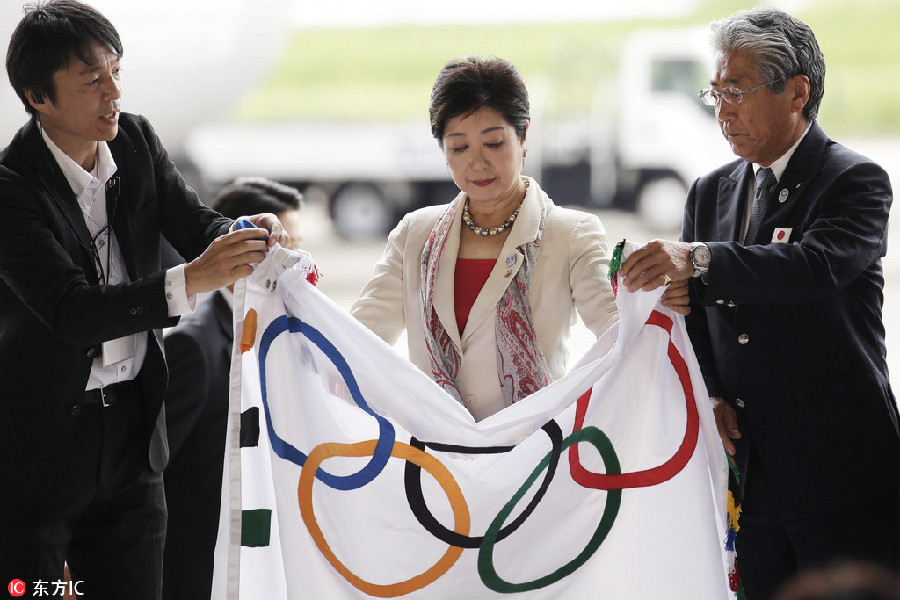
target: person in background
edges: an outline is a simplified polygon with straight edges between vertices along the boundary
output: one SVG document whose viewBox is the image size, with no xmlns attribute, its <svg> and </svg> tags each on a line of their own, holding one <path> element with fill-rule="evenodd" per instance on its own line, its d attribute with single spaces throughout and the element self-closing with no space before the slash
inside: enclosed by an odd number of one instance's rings
<svg viewBox="0 0 900 600">
<path fill-rule="evenodd" d="M 446 63 L 433 86 L 430 108 L 432 133 L 442 150 L 460 194 L 448 204 L 427 207 L 406 215 L 390 234 L 384 253 L 351 309 L 352 315 L 389 343 L 395 342 L 403 330 L 407 330 L 410 360 L 459 401 L 479 421 L 514 403 L 567 373 L 566 341 L 577 314 L 594 334 L 599 336 L 618 320 L 613 292 L 607 274 L 609 255 L 605 231 L 596 215 L 556 206 L 535 180 L 521 174 L 527 151 L 527 133 L 530 123 L 528 94 L 523 79 L 512 63 L 495 57 L 468 57 Z M 687 289 L 683 284 L 666 290 L 665 303 L 687 304 Z"/>
<path fill-rule="evenodd" d="M 7 225 L 0 239 L 0 476 L 0 581 L 19 581 L 27 596 L 39 595 L 63 581 L 67 561 L 75 591 L 93 599 L 160 599 L 166 510 L 161 473 L 168 458 L 163 403 L 167 377 L 162 348 L 162 330 L 192 309 L 196 296 L 246 277 L 265 255 L 267 244 L 258 238 L 269 234 L 269 244 L 290 242 L 273 214 L 248 217 L 258 227 L 230 232 L 233 221 L 204 206 L 181 178 L 146 118 L 122 112 L 122 43 L 114 26 L 97 10 L 74 0 L 55 0 L 28 7 L 9 42 L 6 65 L 10 82 L 31 117 L 0 155 L 0 208 Z M 159 242 L 161 233 L 189 262 L 179 267 L 160 270 Z"/>
<path fill-rule="evenodd" d="M 889 382 L 882 311 L 884 278 L 882 267 L 892 195 L 888 174 L 877 164 L 828 138 L 816 120 L 824 89 L 825 62 L 811 28 L 779 9 L 758 7 L 711 24 L 715 58 L 711 88 L 700 93 L 701 100 L 714 106 L 722 133 L 739 159 L 697 179 L 688 193 L 681 242 L 657 240 L 632 253 L 622 271 L 629 289 L 656 287 L 663 272 L 676 281 L 690 280 L 692 311 L 686 322 L 710 395 L 723 444 L 739 467 L 742 501 L 736 544 L 738 570 L 749 600 L 770 599 L 779 586 L 802 570 L 843 558 L 870 561 L 896 570 L 900 551 L 900 435 L 897 406 Z"/>
<path fill-rule="evenodd" d="M 211 596 L 214 556 L 219 520 L 227 419 L 229 406 L 230 372 L 233 338 L 233 285 L 212 293 L 199 303 L 195 312 L 182 319 L 164 338 L 169 380 L 165 401 L 170 459 L 164 473 L 165 496 L 168 509 L 168 523 L 163 565 L 163 599 L 200 600 Z M 299 241 L 301 194 L 294 188 L 261 178 L 241 178 L 224 187 L 213 200 L 212 207 L 224 216 L 234 219 L 246 214 L 273 213 L 285 227 L 294 245 Z"/>
</svg>

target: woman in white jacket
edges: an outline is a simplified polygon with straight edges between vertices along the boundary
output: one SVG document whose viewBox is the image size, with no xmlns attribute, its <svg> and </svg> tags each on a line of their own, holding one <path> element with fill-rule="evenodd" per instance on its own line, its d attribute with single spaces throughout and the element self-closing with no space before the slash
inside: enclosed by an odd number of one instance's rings
<svg viewBox="0 0 900 600">
<path fill-rule="evenodd" d="M 578 313 L 588 328 L 598 337 L 618 320 L 613 292 L 607 276 L 609 250 L 603 225 L 595 215 L 554 205 L 533 179 L 521 176 L 530 117 L 527 90 L 516 67 L 503 59 L 469 57 L 446 64 L 433 87 L 430 109 L 432 132 L 443 150 L 460 194 L 449 204 L 427 207 L 406 215 L 389 236 L 385 252 L 352 308 L 352 315 L 391 344 L 407 329 L 410 360 L 467 407 L 476 420 L 481 420 L 564 375 L 567 369 L 566 339 Z M 669 289 L 666 297 L 676 304 L 687 305 L 686 289 Z"/>
</svg>

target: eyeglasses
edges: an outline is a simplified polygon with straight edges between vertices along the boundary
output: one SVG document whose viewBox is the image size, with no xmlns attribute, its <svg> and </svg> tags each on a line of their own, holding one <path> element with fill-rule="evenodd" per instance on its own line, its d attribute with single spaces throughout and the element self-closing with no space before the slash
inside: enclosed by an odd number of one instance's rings
<svg viewBox="0 0 900 600">
<path fill-rule="evenodd" d="M 734 87 L 726 87 L 719 91 L 712 89 L 707 89 L 701 90 L 698 94 L 699 99 L 705 104 L 711 106 L 717 105 L 720 99 L 724 99 L 728 103 L 733 105 L 740 104 L 743 99 L 743 95 L 768 85 L 782 81 L 783 77 L 779 79 L 764 83 L 748 89 L 740 90 Z"/>
</svg>

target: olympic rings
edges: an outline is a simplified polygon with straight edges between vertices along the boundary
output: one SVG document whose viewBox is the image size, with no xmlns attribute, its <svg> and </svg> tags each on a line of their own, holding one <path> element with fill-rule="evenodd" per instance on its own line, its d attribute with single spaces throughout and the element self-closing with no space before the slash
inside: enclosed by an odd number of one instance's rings
<svg viewBox="0 0 900 600">
<path fill-rule="evenodd" d="M 667 349 L 667 354 L 678 376 L 685 396 L 686 414 L 685 434 L 679 447 L 666 462 L 656 467 L 640 471 L 621 474 L 604 473 L 592 473 L 581 464 L 577 445 L 571 448 L 569 453 L 571 478 L 581 485 L 588 488 L 611 490 L 653 486 L 671 479 L 685 467 L 692 456 L 699 438 L 699 415 L 686 362 L 671 339 L 672 319 L 654 310 L 648 319 L 647 324 L 661 327 L 669 333 L 670 337 Z M 583 425 L 591 393 L 590 389 L 577 400 L 576 418 L 573 429 L 578 431 Z"/>
<path fill-rule="evenodd" d="M 552 461 L 552 451 L 538 465 L 509 502 L 502 509 L 486 531 L 483 542 L 480 548 L 477 562 L 479 575 L 488 588 L 501 593 L 513 593 L 527 591 L 545 587 L 566 577 L 582 566 L 596 551 L 604 541 L 616 519 L 621 505 L 622 489 L 614 489 L 607 492 L 606 505 L 598 526 L 585 548 L 573 559 L 552 573 L 529 582 L 511 583 L 504 580 L 499 576 L 493 564 L 493 549 L 498 538 L 498 533 L 504 521 L 534 482 L 540 472 Z M 596 448 L 601 456 L 608 473 L 613 474 L 620 473 L 621 468 L 618 458 L 608 437 L 596 427 L 589 426 L 574 432 L 563 441 L 562 450 L 566 449 L 581 442 L 588 442 Z"/>
<path fill-rule="evenodd" d="M 305 454 L 284 440 L 275 432 L 267 399 L 266 371 L 265 367 L 267 354 L 274 340 L 284 332 L 300 333 L 319 348 L 335 366 L 344 379 L 352 398 L 359 407 L 378 421 L 380 433 L 376 447 L 371 455 L 372 459 L 364 467 L 354 474 L 338 476 L 322 471 L 317 471 L 316 476 L 332 488 L 344 490 L 357 489 L 367 484 L 380 474 L 389 459 L 395 438 L 395 431 L 391 423 L 384 417 L 376 413 L 368 406 L 346 361 L 334 345 L 315 328 L 297 318 L 283 315 L 272 321 L 263 334 L 261 339 L 258 358 L 261 395 L 267 428 L 273 451 L 281 458 L 302 467 L 308 459 Z"/>
<path fill-rule="evenodd" d="M 302 518 L 318 549 L 334 568 L 353 586 L 371 596 L 384 598 L 402 596 L 429 585 L 449 570 L 462 554 L 464 548 L 450 545 L 444 555 L 431 567 L 424 572 L 407 580 L 391 584 L 375 584 L 364 580 L 353 573 L 332 552 L 317 523 L 312 502 L 312 487 L 319 464 L 326 459 L 336 456 L 353 457 L 371 456 L 378 448 L 375 439 L 353 444 L 326 443 L 315 447 L 310 453 L 301 471 L 298 486 L 298 500 Z M 449 470 L 437 459 L 418 449 L 400 442 L 394 442 L 391 452 L 392 456 L 412 462 L 425 469 L 438 483 L 447 495 L 454 517 L 454 532 L 460 535 L 468 535 L 470 526 L 470 517 L 465 499 L 458 485 Z"/>
<path fill-rule="evenodd" d="M 421 469 L 409 460 L 406 465 L 404 482 L 410 509 L 423 527 L 435 537 L 451 545 L 466 548 L 479 548 L 483 542 L 483 537 L 470 537 L 451 531 L 439 522 L 429 510 L 421 486 Z M 540 487 L 526 507 L 518 517 L 498 533 L 497 540 L 503 540 L 519 528 L 537 507 L 547 490 L 555 474 L 562 450 L 562 433 L 558 424 L 551 420 L 542 427 L 550 439 L 552 445 L 549 467 Z M 423 451 L 427 445 L 413 438 L 410 445 Z M 457 452 L 479 453 L 477 449 L 458 447 L 452 449 Z M 500 451 L 508 451 L 513 448 L 504 448 Z"/>
<path fill-rule="evenodd" d="M 486 587 L 501 593 L 512 593 L 545 587 L 566 577 L 584 565 L 603 543 L 617 518 L 624 488 L 649 486 L 664 482 L 682 470 L 690 459 L 699 437 L 699 418 L 687 366 L 671 339 L 672 320 L 655 311 L 646 323 L 662 327 L 669 332 L 668 356 L 684 390 L 687 410 L 685 435 L 680 447 L 665 464 L 643 471 L 624 474 L 610 439 L 598 427 L 584 426 L 591 390 L 578 400 L 573 433 L 563 440 L 559 427 L 553 420 L 543 426 L 553 446 L 521 487 L 496 516 L 482 537 L 469 537 L 471 523 L 467 501 L 452 474 L 438 459 L 423 450 L 426 446 L 441 451 L 480 453 L 508 451 L 512 448 L 444 448 L 412 439 L 410 445 L 396 441 L 394 426 L 368 406 L 346 361 L 336 347 L 315 328 L 297 318 L 284 315 L 273 320 L 261 337 L 258 360 L 263 405 L 267 428 L 273 451 L 280 457 L 301 467 L 298 489 L 298 500 L 302 518 L 317 548 L 337 572 L 356 588 L 371 596 L 392 597 L 404 595 L 428 586 L 446 573 L 460 557 L 465 548 L 478 548 L 478 572 Z M 383 470 L 391 457 L 406 459 L 405 482 L 410 508 L 422 526 L 436 538 L 449 545 L 441 558 L 427 570 L 407 580 L 389 584 L 377 584 L 363 580 L 343 564 L 332 551 L 317 523 L 312 497 L 315 478 L 338 490 L 358 489 L 374 480 Z M 354 403 L 379 422 L 379 438 L 353 444 L 325 443 L 315 447 L 308 456 L 278 436 L 274 429 L 266 388 L 266 360 L 268 351 L 276 339 L 285 332 L 302 334 L 329 359 L 343 377 Z M 554 476 L 562 451 L 567 449 L 569 453 L 571 478 L 584 487 L 607 491 L 605 508 L 595 531 L 585 547 L 575 558 L 548 574 L 528 582 L 514 583 L 505 581 L 497 574 L 494 564 L 494 547 L 520 527 L 543 498 Z M 423 468 L 436 480 L 447 496 L 454 518 L 453 530 L 438 522 L 426 506 L 421 486 L 421 472 Z M 364 467 L 352 475 L 336 476 L 319 467 L 326 459 L 336 457 L 372 457 Z M 606 473 L 591 473 L 580 463 L 577 445 L 586 441 L 599 450 Z M 545 468 L 547 472 L 527 507 L 510 524 L 503 525 Z"/>
</svg>

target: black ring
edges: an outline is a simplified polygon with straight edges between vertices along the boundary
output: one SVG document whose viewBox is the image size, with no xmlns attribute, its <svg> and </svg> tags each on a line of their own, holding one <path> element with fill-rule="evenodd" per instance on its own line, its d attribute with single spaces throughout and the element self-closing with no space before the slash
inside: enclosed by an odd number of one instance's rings
<svg viewBox="0 0 900 600">
<path fill-rule="evenodd" d="M 404 481 L 407 498 L 411 510 L 421 525 L 435 537 L 450 545 L 466 548 L 480 548 L 484 536 L 475 537 L 463 535 L 448 529 L 437 520 L 426 505 L 421 485 L 421 467 L 408 461 L 405 468 Z M 552 443 L 551 459 L 544 478 L 539 489 L 520 515 L 500 530 L 496 542 L 506 538 L 522 525 L 534 510 L 546 492 L 554 476 L 562 451 L 562 433 L 558 424 L 552 419 L 542 427 Z M 409 445 L 423 451 L 427 448 L 439 451 L 472 454 L 497 453 L 508 452 L 515 447 L 494 447 L 476 448 L 461 446 L 454 446 L 422 442 L 412 437 Z"/>
</svg>

